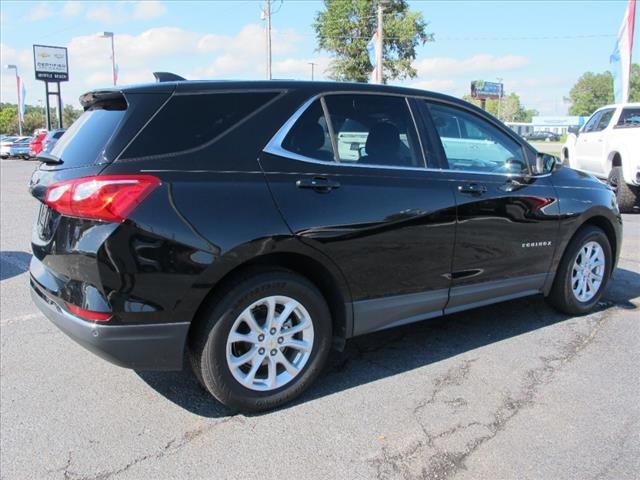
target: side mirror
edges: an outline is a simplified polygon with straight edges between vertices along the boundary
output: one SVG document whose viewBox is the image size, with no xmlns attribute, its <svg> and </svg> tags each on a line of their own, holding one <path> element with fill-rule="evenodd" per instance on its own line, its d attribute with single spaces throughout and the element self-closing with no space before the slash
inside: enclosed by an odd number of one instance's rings
<svg viewBox="0 0 640 480">
<path fill-rule="evenodd" d="M 533 167 L 533 175 L 541 175 L 545 174 L 550 173 L 554 171 L 555 167 L 561 163 L 559 158 L 555 156 L 549 154 L 537 152 L 535 163 Z"/>
<path fill-rule="evenodd" d="M 580 129 L 580 127 L 578 126 L 571 126 L 569 127 L 568 127 L 567 131 L 569 134 L 573 134 L 577 135 Z"/>
</svg>

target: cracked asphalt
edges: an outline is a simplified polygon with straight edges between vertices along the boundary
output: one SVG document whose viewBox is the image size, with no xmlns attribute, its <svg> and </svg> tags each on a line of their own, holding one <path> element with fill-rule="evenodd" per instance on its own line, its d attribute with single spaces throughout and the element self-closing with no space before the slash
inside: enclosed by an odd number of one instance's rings
<svg viewBox="0 0 640 480">
<path fill-rule="evenodd" d="M 25 187 L 35 163 L 7 160 L 0 163 L 0 231 L 0 478 L 5 479 L 62 479 L 81 480 L 132 479 L 371 479 L 617 479 L 640 479 L 640 215 L 625 215 L 624 243 L 619 267 L 597 312 L 583 317 L 568 317 L 554 312 L 538 296 L 366 336 L 350 341 L 345 352 L 335 354 L 322 377 L 297 403 L 281 410 L 256 416 L 243 416 L 226 410 L 203 392 L 189 371 L 169 373 L 136 372 L 110 365 L 71 341 L 44 318 L 30 302 L 28 287 L 29 238 L 36 202 L 29 197 Z"/>
</svg>

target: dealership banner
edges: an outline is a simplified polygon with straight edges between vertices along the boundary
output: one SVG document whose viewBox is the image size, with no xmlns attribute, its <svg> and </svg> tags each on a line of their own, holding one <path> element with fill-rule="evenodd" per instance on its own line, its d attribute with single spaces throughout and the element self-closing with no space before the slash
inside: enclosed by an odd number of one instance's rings
<svg viewBox="0 0 640 480">
<path fill-rule="evenodd" d="M 614 51 L 610 58 L 614 83 L 614 97 L 616 103 L 625 103 L 629 101 L 629 96 L 631 65 L 635 18 L 636 0 L 630 0 L 625 13 L 622 24 L 619 30 L 617 39 Z"/>
</svg>

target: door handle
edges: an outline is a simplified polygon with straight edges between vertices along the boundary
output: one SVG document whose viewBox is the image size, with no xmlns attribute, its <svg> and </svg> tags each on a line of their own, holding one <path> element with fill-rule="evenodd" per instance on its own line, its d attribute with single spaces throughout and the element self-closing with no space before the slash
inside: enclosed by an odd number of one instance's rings
<svg viewBox="0 0 640 480">
<path fill-rule="evenodd" d="M 340 187 L 340 183 L 334 180 L 332 180 L 322 177 L 315 177 L 311 179 L 301 179 L 296 181 L 296 187 L 303 189 L 312 189 L 318 192 L 329 192 Z"/>
<path fill-rule="evenodd" d="M 486 186 L 474 183 L 459 185 L 457 190 L 461 193 L 476 195 L 481 195 L 487 192 L 487 188 Z"/>
</svg>

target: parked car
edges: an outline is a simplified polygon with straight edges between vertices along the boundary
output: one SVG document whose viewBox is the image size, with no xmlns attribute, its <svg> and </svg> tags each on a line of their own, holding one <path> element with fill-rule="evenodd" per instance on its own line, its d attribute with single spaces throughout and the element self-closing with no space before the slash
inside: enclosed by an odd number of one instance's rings
<svg viewBox="0 0 640 480">
<path fill-rule="evenodd" d="M 58 141 L 62 136 L 67 129 L 54 129 L 56 130 L 49 131 L 42 141 L 42 152 L 46 153 L 50 152 Z"/>
<path fill-rule="evenodd" d="M 280 406 L 300 395 L 320 373 L 328 357 L 350 337 L 529 295 L 543 294 L 556 309 L 571 315 L 587 314 L 598 304 L 619 256 L 622 222 L 612 189 L 590 175 L 563 167 L 557 158 L 540 153 L 499 121 L 467 102 L 437 93 L 391 86 L 326 82 L 205 82 L 175 81 L 89 92 L 80 98 L 86 112 L 67 131 L 31 177 L 30 192 L 40 203 L 32 238 L 31 291 L 33 301 L 55 325 L 85 347 L 115 364 L 139 370 L 181 370 L 185 350 L 197 378 L 216 399 L 233 408 L 254 412 Z"/>
<path fill-rule="evenodd" d="M 618 205 L 623 212 L 632 212 L 639 203 L 640 193 L 640 103 L 630 103 L 628 104 L 609 105 L 599 109 L 593 114 L 576 134 L 570 134 L 562 148 L 561 154 L 564 162 L 574 168 L 591 174 L 607 182 L 615 189 Z"/>
<path fill-rule="evenodd" d="M 29 154 L 30 150 L 30 144 L 33 137 L 24 137 L 17 140 L 10 145 L 9 152 L 9 157 L 17 157 L 22 158 L 26 160 L 31 156 Z"/>
<path fill-rule="evenodd" d="M 549 131 L 537 131 L 529 134 L 525 137 L 529 141 L 540 141 L 540 140 L 549 142 L 552 141 L 559 141 L 561 137 L 559 134 Z"/>
<path fill-rule="evenodd" d="M 31 142 L 30 145 L 29 155 L 32 157 L 37 157 L 43 149 L 43 143 L 44 139 L 47 135 L 48 132 L 46 130 L 42 130 L 36 133 L 35 133 Z"/>
<path fill-rule="evenodd" d="M 0 158 L 5 159 L 9 158 L 9 151 L 10 147 L 15 141 L 18 137 L 16 136 L 3 136 L 0 140 Z"/>
</svg>

